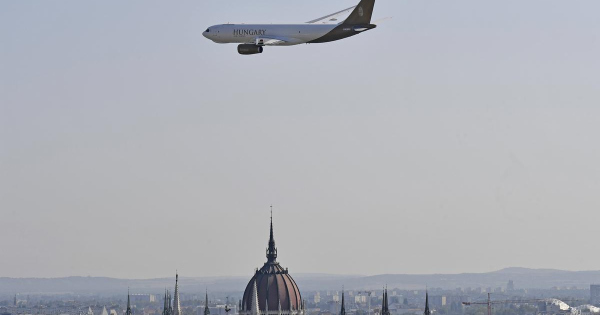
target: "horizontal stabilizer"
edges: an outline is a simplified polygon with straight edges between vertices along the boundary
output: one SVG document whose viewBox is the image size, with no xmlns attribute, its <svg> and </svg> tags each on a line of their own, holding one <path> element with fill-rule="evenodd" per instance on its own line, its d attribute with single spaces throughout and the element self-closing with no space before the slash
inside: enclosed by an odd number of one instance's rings
<svg viewBox="0 0 600 315">
<path fill-rule="evenodd" d="M 382 23 L 387 20 L 392 19 L 392 17 L 383 17 L 385 18 L 381 18 L 371 23 L 373 24 L 378 25 Z"/>
</svg>

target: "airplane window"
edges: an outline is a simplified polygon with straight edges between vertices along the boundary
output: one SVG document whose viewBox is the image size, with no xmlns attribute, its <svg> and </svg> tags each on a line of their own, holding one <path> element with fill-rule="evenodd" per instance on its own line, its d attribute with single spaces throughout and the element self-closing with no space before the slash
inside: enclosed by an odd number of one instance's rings
<svg viewBox="0 0 600 315">
<path fill-rule="evenodd" d="M 210 29 L 207 29 L 206 32 L 210 32 Z"/>
</svg>

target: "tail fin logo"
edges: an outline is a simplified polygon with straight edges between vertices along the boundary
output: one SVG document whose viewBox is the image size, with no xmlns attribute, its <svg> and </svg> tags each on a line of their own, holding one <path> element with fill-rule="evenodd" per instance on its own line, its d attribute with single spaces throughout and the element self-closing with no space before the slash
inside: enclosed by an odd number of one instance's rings
<svg viewBox="0 0 600 315">
<path fill-rule="evenodd" d="M 364 12 L 362 6 L 360 8 L 359 6 L 358 13 L 361 18 L 362 16 L 363 18 Z"/>
</svg>

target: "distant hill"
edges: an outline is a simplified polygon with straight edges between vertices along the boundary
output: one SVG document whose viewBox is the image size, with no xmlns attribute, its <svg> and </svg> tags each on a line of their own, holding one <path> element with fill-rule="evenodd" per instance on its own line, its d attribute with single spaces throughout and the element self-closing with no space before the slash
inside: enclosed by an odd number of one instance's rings
<svg viewBox="0 0 600 315">
<path fill-rule="evenodd" d="M 327 290 L 338 290 L 343 286 L 347 289 L 378 289 L 387 284 L 390 288 L 409 289 L 423 289 L 425 285 L 447 289 L 473 287 L 504 287 L 509 280 L 514 280 L 516 288 L 530 288 L 575 287 L 586 288 L 592 283 L 600 283 L 600 271 L 570 271 L 543 269 L 509 268 L 487 273 L 441 274 L 421 275 L 394 274 L 370 276 L 319 274 L 292 274 L 300 287 L 304 291 Z M 65 278 L 0 278 L 0 294 L 26 293 L 33 294 L 45 293 L 50 294 L 70 293 L 77 294 L 92 294 L 111 295 L 126 291 L 128 287 L 135 293 L 161 293 L 165 287 L 173 287 L 174 278 L 163 278 L 142 280 L 120 279 L 101 277 L 67 277 Z M 245 287 L 251 275 L 245 277 L 220 277 L 180 278 L 180 285 L 183 291 L 190 293 L 201 293 L 206 288 L 214 292 L 229 292 L 241 294 Z"/>
</svg>

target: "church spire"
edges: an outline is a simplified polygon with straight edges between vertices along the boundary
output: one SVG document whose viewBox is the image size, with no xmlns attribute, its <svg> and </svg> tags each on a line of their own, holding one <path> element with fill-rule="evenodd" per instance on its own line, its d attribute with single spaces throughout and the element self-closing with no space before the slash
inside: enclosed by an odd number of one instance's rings
<svg viewBox="0 0 600 315">
<path fill-rule="evenodd" d="M 173 306 L 173 310 L 172 315 L 180 315 L 182 314 L 180 301 L 178 285 L 178 274 L 176 271 L 176 282 L 174 296 Z"/>
<path fill-rule="evenodd" d="M 164 301 L 163 310 L 163 315 L 172 315 L 171 297 L 170 293 L 168 289 L 165 289 Z"/>
<path fill-rule="evenodd" d="M 127 307 L 126 310 L 126 315 L 130 315 L 134 314 L 132 312 L 130 300 L 130 294 L 128 289 Z"/>
<path fill-rule="evenodd" d="M 431 312 L 429 308 L 428 296 L 428 292 L 426 289 L 426 295 L 425 308 L 424 315 L 431 315 Z"/>
<path fill-rule="evenodd" d="M 385 300 L 386 306 L 386 310 L 388 314 L 390 313 L 389 308 L 389 302 L 388 293 L 387 284 L 386 287 L 386 296 Z"/>
<path fill-rule="evenodd" d="M 208 304 L 208 295 L 206 290 L 205 302 L 204 315 L 210 315 L 210 310 Z"/>
<path fill-rule="evenodd" d="M 383 292 L 383 296 L 382 305 L 381 315 L 390 315 L 389 307 L 388 303 L 388 299 L 387 288 L 385 288 Z"/>
<path fill-rule="evenodd" d="M 163 310 L 162 315 L 168 315 L 168 311 L 167 296 L 167 291 L 165 287 L 165 290 L 163 300 Z"/>
<path fill-rule="evenodd" d="M 344 290 L 342 291 L 341 308 L 340 315 L 346 315 L 345 307 Z"/>
<path fill-rule="evenodd" d="M 267 251 L 266 256 L 268 260 L 268 263 L 274 263 L 276 262 L 277 254 L 277 249 L 275 246 L 274 235 L 273 230 L 272 205 L 271 206 L 271 214 L 270 233 L 270 237 Z"/>
</svg>

